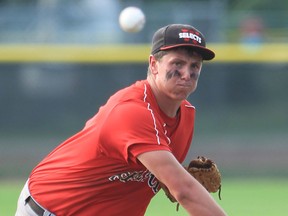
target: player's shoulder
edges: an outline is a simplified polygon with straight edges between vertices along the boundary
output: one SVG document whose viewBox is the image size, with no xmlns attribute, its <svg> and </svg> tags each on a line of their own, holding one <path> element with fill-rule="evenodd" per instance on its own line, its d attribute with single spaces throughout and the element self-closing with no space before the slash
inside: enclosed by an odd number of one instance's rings
<svg viewBox="0 0 288 216">
<path fill-rule="evenodd" d="M 147 112 L 147 106 L 145 100 L 147 96 L 146 97 L 146 92 L 147 90 L 144 81 L 138 81 L 133 84 L 123 89 L 113 96 L 114 97 L 113 108 L 113 112 L 117 112 L 118 114 L 122 114 L 126 116 L 132 116 L 136 117 Z"/>
<path fill-rule="evenodd" d="M 115 99 L 116 99 L 120 102 L 126 101 L 137 100 L 143 101 L 145 96 L 145 91 L 147 91 L 145 85 L 145 81 L 143 80 L 139 81 L 138 81 L 122 89 L 117 92 L 110 98 Z"/>
</svg>

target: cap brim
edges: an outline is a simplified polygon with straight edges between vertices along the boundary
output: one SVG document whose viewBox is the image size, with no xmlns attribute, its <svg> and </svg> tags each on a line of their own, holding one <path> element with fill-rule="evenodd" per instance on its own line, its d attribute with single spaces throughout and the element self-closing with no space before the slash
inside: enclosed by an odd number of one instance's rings
<svg viewBox="0 0 288 216">
<path fill-rule="evenodd" d="M 215 53 L 211 50 L 202 46 L 192 44 L 188 44 L 187 43 L 183 44 L 179 44 L 168 46 L 161 47 L 160 50 L 167 50 L 178 47 L 191 47 L 195 48 L 195 50 L 201 54 L 203 58 L 203 60 L 211 60 L 215 57 Z"/>
</svg>

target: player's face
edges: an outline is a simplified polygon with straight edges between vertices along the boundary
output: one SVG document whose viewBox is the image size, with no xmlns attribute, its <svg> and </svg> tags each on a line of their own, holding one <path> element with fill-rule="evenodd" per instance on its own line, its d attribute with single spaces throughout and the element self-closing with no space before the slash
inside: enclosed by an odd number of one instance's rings
<svg viewBox="0 0 288 216">
<path fill-rule="evenodd" d="M 169 97 L 174 100 L 182 100 L 187 98 L 196 89 L 202 66 L 203 57 L 193 51 L 185 49 L 176 49 L 170 51 L 159 60 L 155 62 L 155 65 L 153 73 L 155 78 L 155 82 L 159 91 L 160 91 Z"/>
</svg>

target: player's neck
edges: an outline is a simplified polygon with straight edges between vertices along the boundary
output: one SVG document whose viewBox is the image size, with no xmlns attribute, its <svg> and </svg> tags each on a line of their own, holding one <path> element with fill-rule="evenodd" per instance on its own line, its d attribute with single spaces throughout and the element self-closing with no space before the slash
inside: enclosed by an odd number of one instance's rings
<svg viewBox="0 0 288 216">
<path fill-rule="evenodd" d="M 179 102 L 180 103 L 171 102 L 171 100 L 165 100 L 165 96 L 161 97 L 163 96 L 158 97 L 155 95 L 157 101 L 160 108 L 166 115 L 170 117 L 174 117 L 176 116 L 179 109 L 181 103 Z"/>
<path fill-rule="evenodd" d="M 181 101 L 179 101 L 173 100 L 166 95 L 157 88 L 153 80 L 152 79 L 148 79 L 150 86 L 158 104 L 158 105 L 162 111 L 163 112 L 168 116 L 170 117 L 174 117 L 176 116 L 178 111 L 181 104 Z"/>
</svg>

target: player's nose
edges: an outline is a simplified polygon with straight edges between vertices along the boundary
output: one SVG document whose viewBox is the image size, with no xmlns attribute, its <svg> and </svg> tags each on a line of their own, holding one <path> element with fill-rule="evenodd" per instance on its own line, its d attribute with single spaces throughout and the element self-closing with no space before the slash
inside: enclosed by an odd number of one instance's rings
<svg viewBox="0 0 288 216">
<path fill-rule="evenodd" d="M 193 71 L 187 67 L 188 68 L 183 69 L 181 72 L 181 79 L 186 80 L 190 80 L 191 78 L 192 73 L 193 75 Z"/>
</svg>

